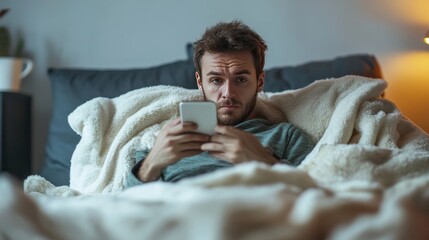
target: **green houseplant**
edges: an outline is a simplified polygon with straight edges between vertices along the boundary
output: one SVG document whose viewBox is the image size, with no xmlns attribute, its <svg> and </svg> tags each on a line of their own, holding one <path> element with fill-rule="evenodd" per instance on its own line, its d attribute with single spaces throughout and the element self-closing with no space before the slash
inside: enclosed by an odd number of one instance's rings
<svg viewBox="0 0 429 240">
<path fill-rule="evenodd" d="M 11 91 L 20 92 L 21 80 L 29 74 L 33 68 L 33 61 L 30 59 L 22 57 L 22 51 L 24 47 L 24 43 L 23 39 L 19 39 L 16 45 L 15 51 L 11 54 L 11 40 L 10 33 L 7 27 L 3 26 L 0 26 L 0 91 Z M 4 17 L 10 9 L 0 9 L 0 18 Z"/>
<path fill-rule="evenodd" d="M 8 28 L 4 26 L 0 26 L 0 57 L 21 57 L 24 46 L 24 42 L 22 38 L 19 39 L 16 46 L 15 50 L 13 54 L 10 52 L 11 44 L 10 32 L 9 32 Z M 0 18 L 4 17 L 10 9 L 1 9 L 0 12 Z"/>
</svg>

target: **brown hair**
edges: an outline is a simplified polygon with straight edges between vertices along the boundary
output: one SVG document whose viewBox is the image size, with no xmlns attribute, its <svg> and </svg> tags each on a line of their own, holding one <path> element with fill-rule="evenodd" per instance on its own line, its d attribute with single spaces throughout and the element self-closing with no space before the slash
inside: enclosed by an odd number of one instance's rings
<svg viewBox="0 0 429 240">
<path fill-rule="evenodd" d="M 257 78 L 263 72 L 265 61 L 265 51 L 267 50 L 267 46 L 262 38 L 254 31 L 240 21 L 233 21 L 229 23 L 221 22 L 207 29 L 200 39 L 194 43 L 194 54 L 193 58 L 196 70 L 201 76 L 201 57 L 207 52 L 211 53 L 228 52 L 250 50 L 253 57 Z"/>
</svg>

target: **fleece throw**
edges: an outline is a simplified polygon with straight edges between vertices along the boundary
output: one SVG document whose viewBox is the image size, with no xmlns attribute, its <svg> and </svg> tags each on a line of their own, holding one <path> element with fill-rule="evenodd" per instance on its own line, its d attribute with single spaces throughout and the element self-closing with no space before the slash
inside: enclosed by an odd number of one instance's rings
<svg viewBox="0 0 429 240">
<path fill-rule="evenodd" d="M 352 76 L 317 81 L 305 88 L 277 93 L 261 93 L 256 108 L 258 114 L 274 122 L 287 120 L 304 129 L 318 144 L 298 168 L 281 165 L 268 166 L 260 163 L 252 162 L 174 183 L 155 182 L 123 190 L 124 176 L 131 166 L 133 152 L 139 148 L 150 147 L 163 124 L 176 117 L 178 101 L 200 99 L 199 91 L 163 86 L 136 90 L 114 99 L 99 98 L 88 102 L 78 108 L 69 117 L 70 126 L 83 137 L 72 157 L 71 186 L 55 186 L 38 176 L 31 176 L 24 183 L 24 191 L 6 177 L 0 177 L 0 196 L 4 196 L 0 202 L 0 239 L 124 239 L 201 239 L 232 239 L 236 240 L 273 239 L 427 239 L 429 220 L 429 136 L 404 117 L 392 103 L 379 97 L 387 86 L 385 81 Z"/>
<path fill-rule="evenodd" d="M 347 178 L 374 178 L 372 168 L 374 163 L 363 164 L 355 159 L 377 157 L 378 167 L 391 176 L 390 178 L 401 178 L 403 171 L 412 176 L 417 171 L 424 171 L 416 164 L 412 166 L 416 169 L 409 169 L 406 159 L 412 159 L 421 152 L 429 151 L 429 143 L 428 136 L 400 113 L 393 103 L 379 98 L 387 86 L 387 81 L 356 76 L 345 76 L 345 77 L 317 81 L 305 88 L 275 93 L 260 93 L 256 108 L 258 115 L 266 118 L 273 122 L 289 121 L 307 132 L 317 144 L 315 148 L 299 167 L 320 181 L 329 181 L 338 177 Z M 85 194 L 116 193 L 124 189 L 124 177 L 134 164 L 134 150 L 151 147 L 159 131 L 164 124 L 178 116 L 177 106 L 180 101 L 202 100 L 199 91 L 170 86 L 156 86 L 132 91 L 116 98 L 96 98 L 78 107 L 69 117 L 70 126 L 82 137 L 74 152 L 71 161 L 70 189 L 66 187 L 58 188 L 59 194 L 67 194 L 68 190 L 75 191 Z M 42 178 L 34 177 L 25 182 L 30 191 L 42 191 L 46 184 Z M 397 165 L 391 167 L 380 164 L 391 158 L 397 158 Z M 348 159 L 340 164 L 335 161 L 339 158 Z M 356 169 L 363 169 L 362 173 Z"/>
</svg>

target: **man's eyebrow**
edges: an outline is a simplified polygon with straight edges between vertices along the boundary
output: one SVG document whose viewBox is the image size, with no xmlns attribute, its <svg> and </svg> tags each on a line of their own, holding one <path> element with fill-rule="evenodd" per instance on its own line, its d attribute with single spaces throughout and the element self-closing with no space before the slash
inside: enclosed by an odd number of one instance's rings
<svg viewBox="0 0 429 240">
<path fill-rule="evenodd" d="M 248 70 L 241 70 L 236 72 L 233 74 L 238 75 L 244 75 L 245 74 L 249 75 L 252 73 Z"/>
<path fill-rule="evenodd" d="M 245 74 L 249 75 L 252 73 L 248 70 L 242 70 L 235 72 L 234 75 L 245 75 Z M 211 71 L 206 74 L 208 76 L 214 75 L 212 76 L 218 76 L 223 75 L 219 72 Z"/>
<path fill-rule="evenodd" d="M 208 76 L 212 75 L 216 76 L 220 76 L 221 74 L 221 73 L 213 71 L 208 72 L 206 75 Z"/>
</svg>

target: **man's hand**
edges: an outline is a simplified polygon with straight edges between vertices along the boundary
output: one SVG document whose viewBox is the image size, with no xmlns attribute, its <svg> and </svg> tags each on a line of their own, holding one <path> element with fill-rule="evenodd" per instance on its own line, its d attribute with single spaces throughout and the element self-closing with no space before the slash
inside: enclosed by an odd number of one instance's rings
<svg viewBox="0 0 429 240">
<path fill-rule="evenodd" d="M 204 151 L 208 151 L 211 156 L 236 164 L 254 160 L 266 163 L 271 165 L 278 162 L 276 158 L 272 154 L 272 153 L 262 146 L 258 139 L 253 135 L 244 131 L 235 128 L 230 126 L 217 126 L 215 130 L 216 134 L 211 137 L 210 143 L 205 143 L 200 147 Z"/>
<path fill-rule="evenodd" d="M 176 119 L 163 127 L 158 136 L 153 147 L 142 164 L 138 172 L 139 179 L 145 182 L 153 181 L 159 178 L 162 170 L 169 165 L 170 165 L 185 157 L 191 156 L 202 152 L 201 145 L 209 141 L 211 136 L 189 132 L 197 128 L 197 125 L 189 122 L 181 123 L 180 119 Z"/>
</svg>

